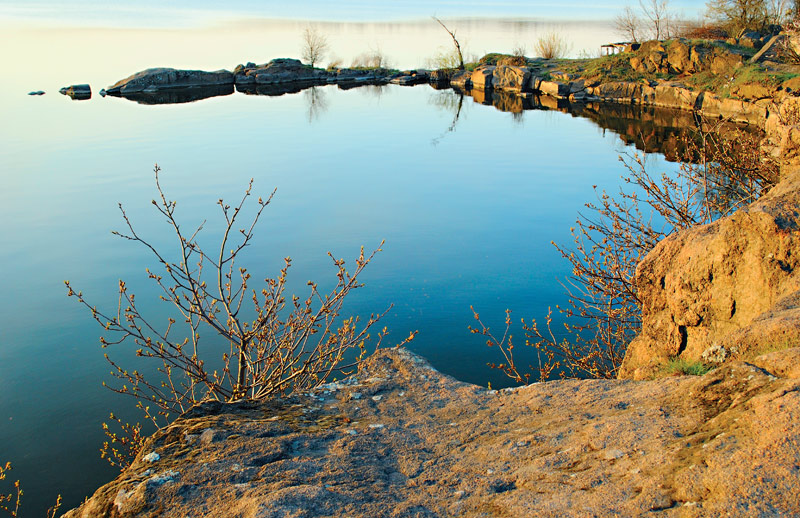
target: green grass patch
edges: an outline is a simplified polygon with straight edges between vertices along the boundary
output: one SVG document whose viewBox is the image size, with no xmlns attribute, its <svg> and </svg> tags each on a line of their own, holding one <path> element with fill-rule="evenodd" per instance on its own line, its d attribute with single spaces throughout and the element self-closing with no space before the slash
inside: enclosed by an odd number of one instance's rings
<svg viewBox="0 0 800 518">
<path fill-rule="evenodd" d="M 680 358 L 671 358 L 667 363 L 662 366 L 661 371 L 661 376 L 680 375 L 687 375 L 702 376 L 712 369 L 701 361 L 692 361 Z"/>
</svg>

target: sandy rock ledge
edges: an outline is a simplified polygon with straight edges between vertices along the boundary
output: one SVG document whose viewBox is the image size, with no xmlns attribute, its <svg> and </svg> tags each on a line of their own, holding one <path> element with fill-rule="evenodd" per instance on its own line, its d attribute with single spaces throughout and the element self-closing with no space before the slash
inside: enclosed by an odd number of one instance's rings
<svg viewBox="0 0 800 518">
<path fill-rule="evenodd" d="M 511 390 L 491 391 L 457 381 L 434 370 L 422 359 L 402 349 L 384 351 L 372 357 L 358 374 L 311 393 L 263 403 L 207 404 L 197 407 L 154 436 L 132 466 L 78 508 L 64 515 L 68 517 L 179 517 L 224 516 L 248 518 L 295 517 L 576 516 L 767 516 L 800 514 L 800 435 L 800 383 L 793 365 L 800 351 L 794 348 L 757 358 L 758 366 L 732 361 L 702 377 L 671 377 L 653 381 L 556 381 Z"/>
</svg>

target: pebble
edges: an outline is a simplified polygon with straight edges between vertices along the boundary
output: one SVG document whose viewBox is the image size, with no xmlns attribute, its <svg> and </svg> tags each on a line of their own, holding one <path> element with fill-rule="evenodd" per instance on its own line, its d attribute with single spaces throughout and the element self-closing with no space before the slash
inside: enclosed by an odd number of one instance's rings
<svg viewBox="0 0 800 518">
<path fill-rule="evenodd" d="M 157 452 L 152 452 L 142 457 L 145 462 L 153 463 L 156 462 L 160 460 L 160 456 Z"/>
<path fill-rule="evenodd" d="M 382 424 L 369 424 L 369 428 L 374 429 L 379 429 L 384 428 L 384 425 Z"/>
<path fill-rule="evenodd" d="M 147 485 L 158 486 L 171 482 L 172 482 L 179 476 L 179 472 L 172 470 L 168 470 L 152 477 L 147 480 Z"/>
<path fill-rule="evenodd" d="M 382 396 L 380 395 L 374 395 L 376 396 L 372 396 L 372 400 L 377 402 L 381 400 L 382 398 Z"/>
<path fill-rule="evenodd" d="M 361 399 L 362 395 L 361 393 L 355 392 L 350 394 L 350 399 L 354 400 L 358 400 Z"/>
<path fill-rule="evenodd" d="M 604 457 L 607 460 L 615 460 L 625 456 L 624 452 L 618 449 L 612 449 L 605 452 Z"/>
</svg>

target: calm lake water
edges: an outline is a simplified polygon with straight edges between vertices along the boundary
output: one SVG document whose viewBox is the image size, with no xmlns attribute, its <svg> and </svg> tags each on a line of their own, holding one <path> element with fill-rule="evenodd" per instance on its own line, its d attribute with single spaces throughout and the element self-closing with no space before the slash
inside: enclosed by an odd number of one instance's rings
<svg viewBox="0 0 800 518">
<path fill-rule="evenodd" d="M 65 30 L 46 37 L 46 31 L 16 31 L 20 72 L 0 83 L 0 106 L 4 122 L 0 127 L 0 290 L 0 461 L 11 460 L 25 490 L 24 516 L 40 516 L 61 492 L 67 510 L 116 473 L 97 455 L 104 437 L 100 427 L 110 411 L 138 420 L 133 404 L 100 386 L 110 376 L 97 339 L 101 331 L 76 302 L 67 298 L 63 280 L 68 279 L 97 307 L 114 309 L 118 279 L 123 278 L 155 319 L 161 310 L 143 269 L 155 265 L 144 249 L 110 235 L 123 226 L 116 203 L 123 203 L 140 232 L 165 249 L 174 246 L 167 228 L 149 204 L 155 193 L 152 170 L 155 161 L 163 168 L 162 183 L 169 196 L 179 201 L 179 216 L 188 228 L 208 219 L 207 236 L 220 229 L 216 199 L 237 200 L 252 177 L 259 196 L 278 188 L 245 259 L 256 279 L 276 274 L 283 257 L 292 256 L 291 289 L 302 294 L 307 280 L 329 283 L 333 274 L 326 251 L 352 261 L 362 244 L 370 249 L 387 242 L 362 278 L 367 286 L 353 294 L 348 311 L 362 316 L 395 305 L 383 323 L 390 328 L 389 346 L 416 330 L 421 332 L 411 347 L 441 370 L 464 381 L 501 386 L 507 382 L 484 364 L 495 359 L 479 337 L 468 334 L 473 305 L 488 323 L 500 328 L 507 307 L 519 318 L 540 317 L 565 299 L 560 282 L 571 273 L 550 242 L 570 243 L 569 229 L 585 202 L 595 199 L 592 185 L 616 191 L 623 171 L 617 156 L 630 149 L 615 131 L 638 133 L 637 112 L 609 131 L 590 118 L 541 109 L 510 113 L 428 87 L 365 87 L 345 91 L 333 86 L 277 97 L 236 94 L 185 104 L 148 106 L 112 97 L 73 102 L 57 93 L 57 87 L 89 80 L 95 91 L 146 66 L 166 65 L 220 68 L 258 57 L 242 51 L 239 58 L 177 59 L 190 53 L 171 45 L 174 34 L 148 33 L 147 47 L 163 47 L 164 60 L 154 60 L 135 51 L 136 34 L 120 34 L 116 60 L 101 31 Z M 658 155 L 649 156 L 654 168 L 672 168 Z M 419 56 L 395 53 L 397 62 L 410 64 Z M 45 89 L 44 97 L 27 97 L 27 91 Z M 235 45 L 223 49 L 228 54 L 243 50 Z M 71 36 L 77 47 L 63 48 Z M 56 57 L 42 61 L 49 48 Z M 70 61 L 82 49 L 83 58 Z"/>
</svg>

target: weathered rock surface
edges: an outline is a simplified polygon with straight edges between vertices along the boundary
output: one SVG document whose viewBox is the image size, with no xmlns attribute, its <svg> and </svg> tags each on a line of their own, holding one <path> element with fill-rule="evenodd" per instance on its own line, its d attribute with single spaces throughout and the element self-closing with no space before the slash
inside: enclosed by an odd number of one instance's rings
<svg viewBox="0 0 800 518">
<path fill-rule="evenodd" d="M 530 83 L 531 73 L 528 68 L 520 66 L 502 65 L 497 65 L 493 72 L 492 83 L 494 89 L 511 91 L 519 93 L 526 92 L 532 92 Z"/>
<path fill-rule="evenodd" d="M 473 89 L 486 90 L 493 88 L 493 83 L 492 83 L 494 71 L 496 67 L 492 65 L 483 65 L 485 66 L 480 66 L 473 71 L 470 78 L 472 87 Z"/>
<path fill-rule="evenodd" d="M 786 368 L 786 353 L 797 359 L 797 350 L 758 359 L 762 368 L 737 361 L 701 377 L 674 377 L 648 382 L 611 380 L 561 381 L 496 392 L 454 381 L 403 349 L 378 353 L 357 375 L 312 393 L 266 403 L 207 404 L 196 408 L 153 437 L 130 467 L 80 507 L 66 514 L 67 518 L 226 516 L 249 518 L 285 517 L 588 516 L 770 516 L 800 514 L 800 379 L 773 376 L 798 374 Z"/>
<path fill-rule="evenodd" d="M 643 73 L 666 73 L 691 74 L 709 70 L 718 74 L 728 73 L 744 63 L 745 55 L 709 42 L 693 44 L 686 40 L 678 39 L 665 42 L 655 40 L 642 43 L 635 55 L 630 58 L 629 63 L 635 71 Z"/>
<path fill-rule="evenodd" d="M 638 266 L 635 281 L 642 304 L 642 332 L 629 346 L 621 371 L 621 377 L 641 379 L 649 376 L 670 358 L 700 360 L 704 351 L 712 346 L 723 347 L 737 357 L 749 357 L 759 350 L 800 346 L 800 169 L 795 169 L 768 193 L 755 203 L 713 223 L 681 232 L 662 241 Z"/>
<path fill-rule="evenodd" d="M 145 92 L 156 92 L 163 89 L 197 87 L 205 86 L 230 85 L 234 84 L 234 77 L 231 72 L 224 70 L 212 72 L 193 70 L 180 70 L 169 68 L 152 68 L 137 73 L 125 79 L 119 81 L 105 90 L 108 95 L 124 95 Z"/>
</svg>

